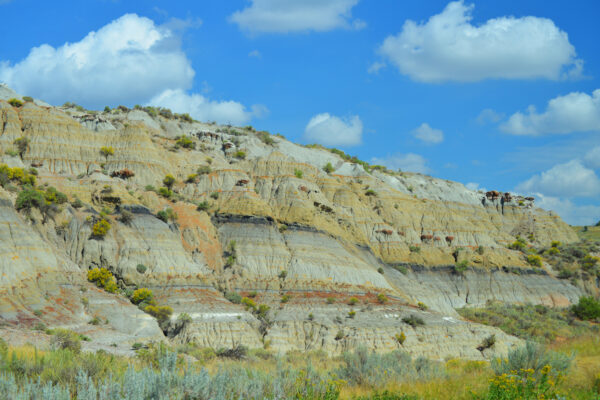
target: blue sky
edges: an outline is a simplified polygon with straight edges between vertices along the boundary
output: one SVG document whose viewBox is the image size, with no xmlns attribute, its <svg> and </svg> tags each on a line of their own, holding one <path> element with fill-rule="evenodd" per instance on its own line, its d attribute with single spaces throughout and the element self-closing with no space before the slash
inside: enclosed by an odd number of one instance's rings
<svg viewBox="0 0 600 400">
<path fill-rule="evenodd" d="M 475 187 L 534 194 L 542 207 L 555 210 L 571 224 L 592 224 L 600 219 L 600 45 L 600 3 L 593 1 L 488 1 L 306 0 L 176 1 L 125 1 L 45 2 L 25 0 L 1 0 L 0 79 L 24 95 L 30 95 L 58 105 L 71 100 L 92 109 L 118 105 L 155 104 L 191 114 L 198 119 L 253 126 L 301 143 L 317 142 L 342 149 L 367 161 L 453 180 Z"/>
</svg>

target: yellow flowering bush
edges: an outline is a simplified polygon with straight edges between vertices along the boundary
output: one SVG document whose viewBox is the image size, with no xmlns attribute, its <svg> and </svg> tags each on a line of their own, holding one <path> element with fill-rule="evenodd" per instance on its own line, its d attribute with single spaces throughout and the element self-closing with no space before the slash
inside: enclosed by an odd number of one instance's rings
<svg viewBox="0 0 600 400">
<path fill-rule="evenodd" d="M 88 281 L 95 283 L 99 287 L 109 292 L 114 293 L 118 288 L 116 284 L 116 281 L 112 273 L 105 268 L 95 268 L 88 271 Z"/>
<path fill-rule="evenodd" d="M 93 225 L 92 230 L 92 236 L 96 238 L 104 238 L 110 229 L 111 227 L 110 223 L 105 219 L 101 219 Z"/>
<path fill-rule="evenodd" d="M 146 288 L 139 288 L 141 289 L 136 289 L 133 293 L 132 297 L 132 301 L 134 304 L 138 304 L 142 302 L 147 300 L 151 300 L 153 296 L 153 294 L 151 290 Z"/>
<path fill-rule="evenodd" d="M 559 394 L 557 390 L 557 384 L 562 380 L 563 376 L 561 372 L 554 371 L 550 365 L 545 365 L 537 375 L 533 368 L 520 370 L 502 374 L 490 379 L 489 390 L 486 397 L 481 397 L 481 399 L 494 400 L 533 399 L 555 399 Z"/>
</svg>

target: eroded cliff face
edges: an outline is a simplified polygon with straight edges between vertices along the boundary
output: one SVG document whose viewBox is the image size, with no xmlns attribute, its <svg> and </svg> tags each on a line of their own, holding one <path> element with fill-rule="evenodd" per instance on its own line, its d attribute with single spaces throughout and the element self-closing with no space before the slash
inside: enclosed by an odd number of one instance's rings
<svg viewBox="0 0 600 400">
<path fill-rule="evenodd" d="M 350 163 L 327 150 L 300 146 L 271 135 L 272 144 L 265 144 L 254 131 L 150 116 L 142 110 L 93 114 L 29 103 L 17 109 L 0 99 L 0 164 L 37 168 L 39 185 L 50 185 L 85 204 L 81 209 L 65 204 L 57 215 L 44 222 L 35 210 L 31 215 L 14 211 L 15 191 L 0 188 L 0 318 L 7 327 L 26 328 L 41 322 L 50 326 L 64 326 L 91 335 L 94 346 L 126 352 L 132 343 L 148 340 L 190 341 L 216 348 L 242 344 L 252 347 L 268 346 L 276 351 L 322 349 L 334 353 L 363 344 L 380 351 L 402 348 L 414 354 L 438 358 L 457 356 L 480 358 L 502 353 L 520 341 L 497 330 L 462 320 L 453 309 L 467 305 L 483 305 L 487 300 L 567 306 L 581 295 L 581 290 L 555 277 L 549 266 L 535 270 L 527 265 L 522 253 L 506 249 L 518 233 L 539 244 L 577 241 L 574 232 L 557 216 L 535 207 L 531 200 L 493 196 L 469 190 L 460 184 L 411 173 L 366 172 L 361 165 Z M 154 319 L 137 308 L 123 295 L 106 293 L 87 282 L 86 273 L 92 267 L 106 267 L 117 276 L 122 287 L 146 287 L 152 289 L 158 301 L 173 308 L 172 326 L 163 332 Z M 256 294 L 254 302 L 271 306 L 266 318 L 259 318 L 245 306 L 225 300 L 225 293 Z M 104 207 L 112 228 L 104 239 L 91 238 L 92 222 Z M 163 198 L 146 186 L 160 187 L 167 173 L 176 177 L 173 199 Z M 10 156 L 16 138 L 26 137 L 30 142 L 22 156 Z M 493 334 L 498 338 L 494 348 L 480 352 L 477 347 L 485 337 Z M 194 142 L 196 149 L 175 148 L 176 139 L 185 134 Z M 171 207 L 178 219 L 166 222 L 155 217 L 157 212 Z M 414 327 L 401 320 L 413 314 L 423 319 L 426 325 Z M 127 180 L 110 175 L 126 168 L 135 174 Z M 454 264 L 465 259 L 470 266 L 466 271 L 455 271 Z M 186 312 L 192 321 L 178 327 L 177 316 Z M 102 156 L 101 146 L 112 146 L 115 154 Z M 191 178 L 200 166 L 210 166 L 210 171 Z M 131 221 L 120 222 L 122 210 L 132 213 Z M 197 211 L 197 203 L 208 202 L 208 210 Z M 401 345 L 395 337 L 402 332 L 408 339 Z M 330 174 L 322 171 L 327 162 L 335 168 Z M 96 316 L 102 325 L 86 323 Z M 419 302 L 428 305 L 427 311 L 416 306 Z M 139 273 L 138 263 L 148 268 Z"/>
</svg>

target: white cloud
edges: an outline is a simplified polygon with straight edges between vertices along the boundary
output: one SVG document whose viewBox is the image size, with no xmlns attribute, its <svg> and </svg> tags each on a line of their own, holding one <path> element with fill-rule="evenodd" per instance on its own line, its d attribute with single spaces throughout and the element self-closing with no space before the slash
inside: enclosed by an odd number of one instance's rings
<svg viewBox="0 0 600 400">
<path fill-rule="evenodd" d="M 424 142 L 428 144 L 438 144 L 443 142 L 444 138 L 443 131 L 431 127 L 426 123 L 422 123 L 418 128 L 413 131 L 413 135 L 417 138 Z"/>
<path fill-rule="evenodd" d="M 74 101 L 90 107 L 101 107 L 107 104 L 130 104 L 148 99 L 166 89 L 185 89 L 191 86 L 194 75 L 190 62 L 181 49 L 179 40 L 169 28 L 154 25 L 152 20 L 132 14 L 126 14 L 96 31 L 91 32 L 79 42 L 65 44 L 57 48 L 46 44 L 33 48 L 25 59 L 13 65 L 5 61 L 0 64 L 0 80 L 4 81 L 20 93 L 33 96 L 55 104 L 60 104 L 65 101 Z"/>
<path fill-rule="evenodd" d="M 564 134 L 576 132 L 580 132 L 600 130 L 600 89 L 596 89 L 591 96 L 585 93 L 577 92 L 573 92 L 563 96 L 559 96 L 549 101 L 545 112 L 538 114 L 534 106 L 530 106 L 525 114 L 520 112 L 513 114 L 506 123 L 502 124 L 500 128 L 503 132 L 519 135 Z"/>
<path fill-rule="evenodd" d="M 519 18 L 510 16 L 491 19 L 480 25 L 471 24 L 473 5 L 465 5 L 462 0 L 449 3 L 441 13 L 433 16 L 426 22 L 418 23 L 411 20 L 406 20 L 401 32 L 387 37 L 379 49 L 379 53 L 396 65 L 400 72 L 418 81 L 429 82 L 455 81 L 472 82 L 488 79 L 531 79 L 536 78 L 557 79 L 576 76 L 581 73 L 583 61 L 576 59 L 575 49 L 568 40 L 568 35 L 557 27 L 552 20 L 530 16 Z"/>
<path fill-rule="evenodd" d="M 572 225 L 580 226 L 585 225 L 592 225 L 597 223 L 600 219 L 600 206 L 592 205 L 580 205 L 574 204 L 571 200 L 548 196 L 540 193 L 534 193 L 536 200 L 536 206 L 540 207 L 547 210 L 551 210 L 557 213 L 566 222 Z"/>
<path fill-rule="evenodd" d="M 255 50 L 251 51 L 248 55 L 249 57 L 260 58 L 262 57 L 261 53 L 257 50 Z"/>
<path fill-rule="evenodd" d="M 360 0 L 304 0 L 300 1 L 292 0 L 251 0 L 252 4 L 245 9 L 237 11 L 229 17 L 229 20 L 237 24 L 240 28 L 253 34 L 264 33 L 286 33 L 316 31 L 320 32 L 329 31 L 337 28 L 354 29 L 362 29 L 366 24 L 362 21 L 356 19 L 352 21 L 351 10 Z"/>
<path fill-rule="evenodd" d="M 596 169 L 600 169 L 600 146 L 598 146 L 588 151 L 584 157 L 584 160 L 585 164 L 591 168 Z"/>
<path fill-rule="evenodd" d="M 321 113 L 312 117 L 305 128 L 304 137 L 308 141 L 321 144 L 327 146 L 353 146 L 360 145 L 362 141 L 363 127 L 362 122 L 358 116 L 353 116 L 343 119 L 328 113 Z"/>
<path fill-rule="evenodd" d="M 369 74 L 378 74 L 380 70 L 386 67 L 386 63 L 382 62 L 375 62 L 369 66 L 368 71 Z"/>
<path fill-rule="evenodd" d="M 475 191 L 482 191 L 486 192 L 487 190 L 486 188 L 482 187 L 477 183 L 473 182 L 468 182 L 470 183 L 465 184 L 465 187 L 470 190 Z"/>
<path fill-rule="evenodd" d="M 517 186 L 517 191 L 524 192 L 538 192 L 547 196 L 564 197 L 588 197 L 600 194 L 600 180 L 593 170 L 587 168 L 578 160 L 572 160 L 566 163 L 556 165 L 548 170 L 534 176 Z"/>
<path fill-rule="evenodd" d="M 493 110 L 488 108 L 481 111 L 481 112 L 476 119 L 477 123 L 481 125 L 485 125 L 490 123 L 494 123 L 494 124 L 499 122 L 503 119 L 505 115 L 503 113 L 499 113 Z"/>
<path fill-rule="evenodd" d="M 254 117 L 262 117 L 267 111 L 264 106 L 253 106 L 251 110 L 247 110 L 245 106 L 238 102 L 232 101 L 213 101 L 199 94 L 188 94 L 179 89 L 173 90 L 169 89 L 152 98 L 147 104 L 169 108 L 178 113 L 188 113 L 195 119 L 202 121 L 214 121 L 224 124 L 229 123 L 233 125 L 241 125 L 246 123 Z"/>
<path fill-rule="evenodd" d="M 371 159 L 371 164 L 380 165 L 384 165 L 390 169 L 416 172 L 426 174 L 432 171 L 430 169 L 427 165 L 427 160 L 420 155 L 412 153 L 402 154 L 398 153 L 387 157 L 379 158 L 375 157 Z"/>
</svg>

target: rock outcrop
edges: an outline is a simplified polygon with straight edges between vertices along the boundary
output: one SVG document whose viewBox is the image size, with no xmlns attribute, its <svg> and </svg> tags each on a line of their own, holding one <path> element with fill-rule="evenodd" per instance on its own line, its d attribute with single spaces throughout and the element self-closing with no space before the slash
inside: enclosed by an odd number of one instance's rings
<svg viewBox="0 0 600 400">
<path fill-rule="evenodd" d="M 0 98 L 0 162 L 12 167 L 37 168 L 38 185 L 51 186 L 84 204 L 80 209 L 65 203 L 54 217 L 44 222 L 35 209 L 30 215 L 14 210 L 17 187 L 0 189 L 0 322 L 12 329 L 29 328 L 39 324 L 67 327 L 89 335 L 97 347 L 126 352 L 131 343 L 151 340 L 190 341 L 216 348 L 241 344 L 251 347 L 269 347 L 277 351 L 323 349 L 334 354 L 362 343 L 379 351 L 401 348 L 413 354 L 439 358 L 458 356 L 473 358 L 490 357 L 520 342 L 498 330 L 462 320 L 453 309 L 492 300 L 565 306 L 578 299 L 582 292 L 547 268 L 530 268 L 523 254 L 506 248 L 520 234 L 536 245 L 577 241 L 576 235 L 558 216 L 535 207 L 533 200 L 498 192 L 490 195 L 469 190 L 460 184 L 409 172 L 370 171 L 328 150 L 299 146 L 281 138 L 249 130 L 153 116 L 142 110 L 99 113 L 52 107 L 36 100 L 14 108 L 5 99 L 16 95 L 3 87 Z M 172 307 L 171 326 L 160 325 L 121 294 L 110 294 L 87 282 L 86 272 L 95 267 L 105 267 L 114 274 L 124 293 L 138 286 L 151 289 L 158 304 Z M 112 227 L 103 239 L 91 237 L 92 224 L 101 214 Z M 226 293 L 250 297 L 255 304 L 271 307 L 266 313 L 225 298 Z M 476 349 L 484 338 L 494 333 L 497 339 L 495 348 L 481 352 Z M 177 178 L 171 193 L 157 191 L 167 173 Z M 27 150 L 18 155 L 14 141 L 23 137 L 28 139 Z M 401 319 L 413 315 L 423 320 L 424 326 L 412 326 Z M 156 213 L 170 209 L 176 217 L 160 220 Z M 177 140 L 184 134 L 194 146 L 179 146 Z M 470 267 L 458 273 L 453 265 L 464 260 Z M 103 155 L 99 149 L 111 146 L 115 153 Z M 403 332 L 407 339 L 401 345 L 395 336 Z M 185 313 L 190 321 L 177 322 L 177 317 Z M 329 174 L 322 169 L 329 162 L 334 170 Z M 88 324 L 94 317 L 102 324 Z"/>
</svg>

